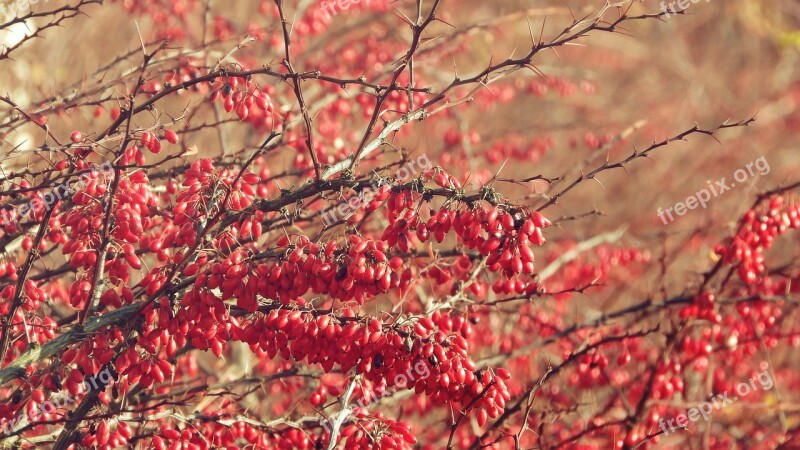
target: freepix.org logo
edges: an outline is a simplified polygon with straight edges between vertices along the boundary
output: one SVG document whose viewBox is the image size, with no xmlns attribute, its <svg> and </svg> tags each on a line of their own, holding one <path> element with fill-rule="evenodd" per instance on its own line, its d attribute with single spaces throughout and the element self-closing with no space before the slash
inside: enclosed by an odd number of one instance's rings
<svg viewBox="0 0 800 450">
<path fill-rule="evenodd" d="M 728 391 L 723 392 L 714 396 L 709 396 L 709 400 L 701 402 L 695 407 L 689 408 L 685 414 L 680 414 L 676 417 L 666 420 L 663 418 L 659 418 L 659 427 L 665 436 L 676 431 L 676 429 L 685 429 L 690 422 L 698 421 L 702 417 L 703 421 L 708 421 L 713 411 L 722 409 L 741 398 L 760 389 L 756 382 L 757 380 L 762 390 L 770 390 L 774 386 L 774 382 L 768 369 L 767 369 L 750 378 L 747 382 L 741 382 L 736 387 L 736 392 L 739 396 L 730 396 Z"/>
<path fill-rule="evenodd" d="M 57 394 L 50 398 L 38 404 L 36 408 L 24 409 L 16 418 L 9 420 L 4 419 L 0 425 L 0 436 L 9 434 L 29 424 L 37 422 L 42 416 L 51 415 L 63 408 L 68 404 L 76 402 L 76 396 L 71 394 L 68 390 L 61 394 Z M 104 389 L 112 383 L 115 375 L 111 373 L 110 369 L 107 367 L 95 375 L 88 377 L 78 385 L 78 394 Z"/>
<path fill-rule="evenodd" d="M 55 187 L 52 191 L 46 192 L 41 196 L 34 197 L 28 202 L 18 206 L 4 207 L 0 204 L 0 224 L 16 223 L 27 215 L 32 219 L 35 212 L 49 210 L 56 202 L 72 195 L 77 191 L 82 189 L 92 180 L 99 176 L 103 175 L 110 178 L 114 173 L 113 165 L 109 162 L 105 162 L 101 166 L 93 168 L 82 173 L 81 176 L 70 180 Z"/>
<path fill-rule="evenodd" d="M 374 180 L 364 189 L 357 194 L 350 197 L 345 201 L 327 211 L 321 213 L 324 224 L 328 227 L 348 217 L 354 213 L 360 208 L 374 199 L 382 186 L 388 185 L 389 181 L 385 179 Z M 411 178 L 419 172 L 424 172 L 431 168 L 432 164 L 427 155 L 423 154 L 415 159 L 410 160 L 403 166 L 394 173 L 394 180 L 397 182 L 405 182 Z"/>
<path fill-rule="evenodd" d="M 343 410 L 345 415 L 349 417 L 357 411 L 362 410 L 371 404 L 379 402 L 383 398 L 392 396 L 395 391 L 408 388 L 410 389 L 412 384 L 427 379 L 431 374 L 430 368 L 423 361 L 417 361 L 413 367 L 409 367 L 405 372 L 398 373 L 394 379 L 394 387 L 391 391 L 384 388 L 376 388 L 373 393 L 369 393 L 352 405 L 348 406 Z M 334 418 L 320 418 L 320 425 L 329 433 L 334 426 Z"/>
<path fill-rule="evenodd" d="M 327 19 L 329 19 L 333 16 L 337 15 L 337 6 L 339 11 L 343 11 L 349 9 L 353 5 L 361 3 L 362 0 L 323 0 L 321 3 L 321 8 Z M 363 0 L 365 4 L 369 4 L 371 0 Z"/>
<path fill-rule="evenodd" d="M 694 194 L 690 196 L 683 202 L 678 202 L 673 206 L 665 209 L 658 207 L 657 214 L 665 225 L 677 219 L 673 215 L 673 211 L 678 216 L 682 216 L 690 210 L 697 208 L 699 206 L 706 208 L 708 203 L 714 198 L 718 197 L 737 186 L 742 184 L 757 173 L 762 176 L 769 174 L 771 169 L 767 160 L 763 156 L 746 165 L 746 170 L 742 168 L 736 170 L 733 175 L 735 182 L 727 182 L 725 177 L 712 183 L 711 179 L 707 181 L 708 188 L 699 190 Z M 756 168 L 757 172 L 752 169 Z"/>
<path fill-rule="evenodd" d="M 691 4 L 695 4 L 700 2 L 702 0 L 676 0 L 670 1 L 666 0 L 661 2 L 661 9 L 664 14 L 664 19 L 668 19 L 675 15 L 687 10 Z M 707 4 L 711 0 L 705 0 Z"/>
</svg>

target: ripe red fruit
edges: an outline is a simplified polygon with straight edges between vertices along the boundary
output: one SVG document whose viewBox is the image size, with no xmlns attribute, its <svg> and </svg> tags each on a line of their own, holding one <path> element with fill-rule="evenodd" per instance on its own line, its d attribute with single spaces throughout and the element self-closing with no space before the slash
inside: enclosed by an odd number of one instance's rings
<svg viewBox="0 0 800 450">
<path fill-rule="evenodd" d="M 241 120 L 246 120 L 249 115 L 249 109 L 245 104 L 241 103 L 237 106 L 236 111 L 236 113 L 240 119 Z"/>
<path fill-rule="evenodd" d="M 151 141 L 147 147 L 152 153 L 160 153 L 162 146 L 160 141 L 158 138 L 152 137 Z"/>
<path fill-rule="evenodd" d="M 123 422 L 119 422 L 117 425 L 117 430 L 121 436 L 122 436 L 127 439 L 130 439 L 133 435 L 132 431 L 130 427 L 127 423 Z"/>
<path fill-rule="evenodd" d="M 161 430 L 161 435 L 170 440 L 175 440 L 180 438 L 181 436 L 180 432 L 174 429 L 168 428 Z"/>
<path fill-rule="evenodd" d="M 177 134 L 172 130 L 165 130 L 165 139 L 172 144 L 176 144 L 177 143 L 179 139 Z"/>
<path fill-rule="evenodd" d="M 261 110 L 268 111 L 272 111 L 272 100 L 268 94 L 263 93 L 256 97 L 256 104 Z"/>
<path fill-rule="evenodd" d="M 477 423 L 479 427 L 483 427 L 486 423 L 488 418 L 488 415 L 485 409 L 480 409 L 477 414 Z"/>
<path fill-rule="evenodd" d="M 395 440 L 390 436 L 387 435 L 382 438 L 381 439 L 380 444 L 381 448 L 392 449 L 393 449 L 397 448 L 397 444 Z"/>
<path fill-rule="evenodd" d="M 31 399 L 35 402 L 39 404 L 43 403 L 45 399 L 45 397 L 44 392 L 38 389 L 36 389 L 32 391 L 31 395 Z"/>
</svg>

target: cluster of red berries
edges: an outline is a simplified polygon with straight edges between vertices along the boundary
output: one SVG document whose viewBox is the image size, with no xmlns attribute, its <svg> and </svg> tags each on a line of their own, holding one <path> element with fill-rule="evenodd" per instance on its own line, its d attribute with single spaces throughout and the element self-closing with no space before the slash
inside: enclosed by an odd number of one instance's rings
<svg viewBox="0 0 800 450">
<path fill-rule="evenodd" d="M 412 449 L 417 440 L 407 424 L 384 417 L 381 412 L 376 412 L 374 416 L 361 412 L 355 412 L 354 417 L 358 422 L 343 427 L 341 435 L 345 440 L 343 448 L 349 450 L 372 449 L 376 450 L 383 449 Z M 327 444 L 329 436 L 325 435 L 322 442 Z"/>
<path fill-rule="evenodd" d="M 572 294 L 569 290 L 577 287 L 600 283 L 609 284 L 613 281 L 623 282 L 641 272 L 651 257 L 648 251 L 634 248 L 605 245 L 596 247 L 594 261 L 588 258 L 576 259 L 565 264 L 546 282 L 545 292 L 562 292 L 554 296 L 556 300 L 565 300 L 571 298 Z M 576 242 L 568 241 L 562 241 L 544 256 L 548 264 L 552 263 L 567 251 L 575 247 Z M 614 271 L 620 267 L 628 270 L 625 271 Z"/>
<path fill-rule="evenodd" d="M 562 97 L 568 97 L 577 93 L 579 88 L 585 95 L 591 95 L 595 93 L 595 87 L 593 83 L 585 80 L 576 85 L 574 81 L 564 77 L 549 77 L 544 81 L 537 79 L 531 80 L 527 87 L 528 92 L 538 96 L 543 96 L 550 90 L 555 91 Z"/>
<path fill-rule="evenodd" d="M 197 0 L 118 0 L 127 12 L 149 17 L 153 22 L 156 33 L 156 40 L 180 41 L 187 38 L 187 18 L 189 14 L 196 10 L 199 4 Z"/>
<path fill-rule="evenodd" d="M 260 265 L 256 269 L 252 284 L 255 288 L 255 292 L 266 298 L 275 298 L 285 303 L 305 294 L 309 290 L 318 293 L 327 293 L 330 297 L 345 301 L 354 300 L 361 305 L 367 299 L 386 292 L 392 288 L 405 289 L 413 276 L 409 269 L 403 270 L 403 260 L 398 257 L 390 258 L 386 256 L 389 246 L 386 242 L 364 239 L 351 234 L 343 247 L 335 241 L 329 241 L 324 247 L 310 242 L 307 238 L 300 236 L 289 247 L 289 240 L 285 236 L 278 240 L 278 249 L 287 248 L 283 262 Z"/>
<path fill-rule="evenodd" d="M 413 275 L 409 269 L 401 271 L 403 264 L 399 257 L 389 258 L 385 255 L 388 248 L 386 242 L 363 239 L 352 234 L 343 246 L 335 241 L 330 241 L 323 246 L 309 241 L 304 235 L 291 239 L 286 235 L 278 240 L 276 251 L 283 254 L 278 262 L 258 263 L 244 257 L 242 253 L 236 252 L 223 262 L 212 265 L 210 273 L 199 275 L 195 287 L 219 288 L 223 299 L 236 298 L 238 307 L 253 312 L 258 308 L 257 296 L 269 299 L 275 299 L 287 304 L 311 291 L 344 301 L 353 300 L 362 305 L 366 300 L 395 288 L 406 289 Z M 197 269 L 196 262 L 187 268 L 192 275 Z"/>
<path fill-rule="evenodd" d="M 273 357 L 279 354 L 285 359 L 306 360 L 311 364 L 320 364 L 327 373 L 337 366 L 344 372 L 354 369 L 368 380 L 389 387 L 413 389 L 418 393 L 427 393 L 436 403 L 450 402 L 463 406 L 472 405 L 482 423 L 486 417 L 497 417 L 503 410 L 506 401 L 510 398 L 504 382 L 510 375 L 504 370 L 478 369 L 475 363 L 467 357 L 467 339 L 469 324 L 463 317 L 436 313 L 430 318 L 424 317 L 417 319 L 415 324 L 383 324 L 379 319 L 361 320 L 348 308 L 339 316 L 301 309 L 279 308 L 265 314 L 258 314 L 234 329 L 234 337 L 250 344 L 253 349 L 259 348 Z M 408 377 L 410 371 L 429 376 Z"/>
<path fill-rule="evenodd" d="M 107 448 L 112 449 L 127 445 L 130 438 L 133 437 L 133 431 L 129 425 L 123 421 L 117 421 L 113 424 L 107 420 L 100 420 L 98 423 L 94 433 L 87 433 L 81 441 L 81 444 L 87 447 L 91 447 L 96 446 L 102 449 Z M 111 426 L 115 424 L 115 428 L 112 430 Z"/>
<path fill-rule="evenodd" d="M 181 430 L 165 424 L 160 427 L 151 441 L 152 449 L 157 450 L 190 449 L 195 450 L 209 450 L 214 449 L 237 450 L 243 448 L 262 448 L 288 450 L 315 450 L 323 448 L 323 440 L 319 437 L 315 437 L 304 430 L 296 428 L 288 428 L 280 430 L 269 430 L 245 421 L 236 421 L 231 425 L 224 425 L 211 420 Z M 202 412 L 208 416 L 215 417 L 219 415 L 219 409 L 215 407 Z M 243 446 L 242 441 L 248 444 Z"/>
<path fill-rule="evenodd" d="M 711 292 L 707 291 L 701 293 L 694 298 L 694 302 L 690 305 L 681 308 L 679 315 L 682 319 L 693 317 L 704 320 L 707 320 L 713 323 L 720 323 L 722 317 L 715 309 L 715 300 L 716 296 Z"/>
<path fill-rule="evenodd" d="M 786 205 L 783 197 L 774 195 L 769 201 L 766 210 L 761 211 L 757 208 L 748 211 L 742 219 L 737 233 L 728 245 L 718 245 L 714 251 L 728 264 L 737 265 L 737 272 L 741 280 L 748 285 L 763 285 L 769 282 L 769 277 L 765 274 L 764 251 L 770 248 L 775 238 L 786 233 L 790 229 L 800 229 L 800 204 Z M 780 288 L 774 285 L 773 289 Z"/>
<path fill-rule="evenodd" d="M 171 363 L 164 359 L 157 359 L 144 358 L 132 347 L 115 359 L 115 367 L 118 372 L 126 377 L 126 385 L 132 385 L 137 384 L 145 388 L 150 388 L 154 384 L 163 383 L 165 379 L 169 379 L 173 373 L 173 367 Z M 152 338 L 140 336 L 140 340 L 147 340 L 149 345 L 158 344 L 157 339 L 154 343 Z M 121 392 L 125 392 L 126 388 L 121 388 Z"/>
<path fill-rule="evenodd" d="M 177 312 L 173 312 L 169 306 L 169 300 L 161 298 L 158 307 L 153 307 L 149 312 L 147 318 L 148 329 L 142 334 L 144 341 L 139 343 L 151 354 L 155 354 L 158 348 L 163 348 L 167 357 L 172 357 L 178 349 L 190 342 L 193 347 L 203 350 L 211 350 L 216 356 L 220 356 L 231 336 L 231 321 L 228 309 L 224 302 L 207 288 L 191 288 L 182 298 Z"/>
<path fill-rule="evenodd" d="M 272 126 L 272 121 L 271 114 L 274 109 L 271 97 L 269 93 L 254 86 L 252 82 L 238 77 L 228 77 L 224 80 L 218 79 L 217 83 L 222 85 L 213 91 L 210 97 L 210 101 L 212 102 L 222 99 L 223 107 L 226 112 L 235 111 L 240 120 L 245 121 L 254 112 L 258 123 L 262 123 L 265 126 Z M 254 104 L 257 108 L 257 110 L 253 108 Z M 259 111 L 262 113 L 255 113 Z"/>
<path fill-rule="evenodd" d="M 179 191 L 175 197 L 176 204 L 172 210 L 173 216 L 172 223 L 180 229 L 172 232 L 176 246 L 193 245 L 198 237 L 198 223 L 210 219 L 221 210 L 241 211 L 251 205 L 255 198 L 256 192 L 254 185 L 260 181 L 258 175 L 248 172 L 239 176 L 239 171 L 226 169 L 216 170 L 211 159 L 202 159 L 192 163 L 189 169 L 185 171 L 182 186 L 186 188 Z M 221 203 L 226 199 L 225 205 Z"/>
<path fill-rule="evenodd" d="M 550 150 L 554 147 L 555 143 L 554 139 L 550 137 L 538 137 L 530 140 L 529 142 L 517 143 L 512 140 L 505 139 L 494 143 L 487 149 L 481 152 L 486 161 L 491 164 L 497 164 L 509 159 L 528 162 L 537 162 Z"/>
<path fill-rule="evenodd" d="M 410 190 L 391 194 L 387 203 L 389 218 L 391 225 L 385 229 L 382 237 L 391 246 L 407 252 L 410 248 L 412 231 L 420 242 L 427 242 L 432 237 L 440 243 L 452 229 L 467 248 L 477 250 L 483 255 L 488 257 L 486 264 L 492 272 L 501 272 L 507 279 L 523 273 L 534 274 L 534 254 L 529 245 L 541 245 L 546 242 L 541 229 L 551 225 L 550 221 L 537 211 L 531 211 L 526 219 L 521 212 L 504 211 L 494 207 L 469 209 L 446 209 L 432 210 L 427 221 L 421 219 Z"/>
<path fill-rule="evenodd" d="M 83 380 L 84 374 L 97 374 L 104 365 L 112 361 L 114 356 L 114 352 L 111 343 L 118 342 L 122 337 L 121 333 L 119 329 L 96 335 L 93 339 L 85 341 L 79 346 L 69 348 L 60 355 L 60 360 L 64 367 L 69 367 L 73 364 L 79 367 L 67 371 L 67 378 L 66 386 L 68 391 L 73 394 L 78 393 L 78 384 Z"/>
<path fill-rule="evenodd" d="M 18 279 L 17 268 L 13 261 L 8 260 L 0 261 L 0 280 L 7 277 L 9 281 L 15 281 Z"/>
</svg>

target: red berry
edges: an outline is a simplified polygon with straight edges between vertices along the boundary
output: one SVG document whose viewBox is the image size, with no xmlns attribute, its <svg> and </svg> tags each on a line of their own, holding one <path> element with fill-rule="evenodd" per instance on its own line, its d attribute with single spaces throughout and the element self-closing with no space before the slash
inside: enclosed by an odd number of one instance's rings
<svg viewBox="0 0 800 450">
<path fill-rule="evenodd" d="M 172 130 L 165 130 L 165 139 L 172 144 L 176 144 L 177 143 L 179 139 L 177 134 Z"/>
</svg>

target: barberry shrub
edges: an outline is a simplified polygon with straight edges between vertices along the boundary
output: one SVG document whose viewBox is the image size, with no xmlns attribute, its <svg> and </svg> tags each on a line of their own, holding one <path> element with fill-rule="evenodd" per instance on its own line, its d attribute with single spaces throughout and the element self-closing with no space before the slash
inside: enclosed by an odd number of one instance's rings
<svg viewBox="0 0 800 450">
<path fill-rule="evenodd" d="M 694 110 L 712 125 L 701 125 L 674 104 L 652 109 L 654 124 L 611 113 L 620 93 L 597 95 L 626 69 L 622 54 L 592 42 L 628 43 L 665 25 L 679 28 L 688 11 L 662 11 L 655 3 L 626 1 L 569 7 L 557 2 L 471 2 L 466 0 L 201 2 L 196 0 L 15 2 L 1 21 L 0 65 L 13 83 L 0 99 L 2 149 L 0 299 L 0 443 L 11 448 L 265 449 L 790 448 L 798 445 L 797 373 L 792 351 L 800 342 L 795 310 L 800 283 L 798 182 L 776 176 L 779 162 L 797 164 L 779 151 L 762 150 L 775 172 L 713 202 L 745 198 L 746 206 L 723 214 L 712 205 L 664 226 L 654 213 L 660 204 L 632 200 L 649 192 L 682 194 L 674 175 L 655 182 L 645 171 L 671 162 L 675 173 L 686 170 L 679 159 L 660 159 L 688 139 L 701 145 L 701 190 L 714 165 L 737 169 L 705 147 L 746 148 L 746 140 L 767 139 L 748 111 Z M 668 422 L 722 393 L 737 400 L 702 420 Z M 797 122 L 770 109 L 770 137 L 796 129 Z M 737 394 L 737 387 L 760 374 L 774 381 Z M 800 104 L 796 86 L 772 97 L 789 105 Z"/>
</svg>

